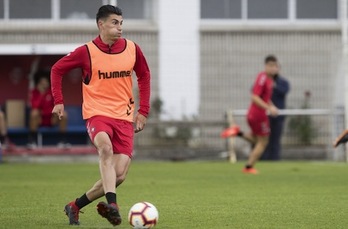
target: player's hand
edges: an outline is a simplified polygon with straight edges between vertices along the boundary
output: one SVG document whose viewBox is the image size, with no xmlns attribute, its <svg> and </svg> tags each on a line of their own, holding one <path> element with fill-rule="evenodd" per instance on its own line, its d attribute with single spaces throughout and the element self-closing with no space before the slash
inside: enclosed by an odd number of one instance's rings
<svg viewBox="0 0 348 229">
<path fill-rule="evenodd" d="M 279 114 L 277 107 L 276 107 L 273 105 L 272 104 L 269 108 L 269 112 L 272 117 L 274 117 L 278 116 L 278 112 Z"/>
<path fill-rule="evenodd" d="M 59 120 L 61 120 L 64 114 L 64 105 L 62 104 L 59 104 L 55 105 L 52 111 L 52 113 L 58 116 Z"/>
<path fill-rule="evenodd" d="M 139 113 L 135 116 L 135 121 L 134 119 L 135 125 L 135 133 L 137 133 L 143 130 L 146 124 L 147 118 L 143 115 Z"/>
</svg>

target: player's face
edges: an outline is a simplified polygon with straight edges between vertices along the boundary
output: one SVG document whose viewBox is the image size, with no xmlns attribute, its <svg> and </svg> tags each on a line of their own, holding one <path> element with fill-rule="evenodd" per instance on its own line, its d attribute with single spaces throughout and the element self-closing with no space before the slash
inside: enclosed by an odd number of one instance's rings
<svg viewBox="0 0 348 229">
<path fill-rule="evenodd" d="M 38 84 L 38 88 L 40 91 L 44 91 L 48 89 L 50 86 L 49 80 L 46 78 L 41 78 Z"/>
<path fill-rule="evenodd" d="M 271 76 L 275 76 L 279 71 L 279 66 L 277 62 L 269 61 L 271 62 L 267 62 L 265 65 L 265 71 L 267 75 Z"/>
<path fill-rule="evenodd" d="M 123 20 L 122 16 L 114 14 L 110 14 L 109 17 L 104 20 L 100 20 L 100 21 L 99 27 L 104 36 L 113 41 L 115 41 L 121 37 L 122 35 L 122 28 Z"/>
</svg>

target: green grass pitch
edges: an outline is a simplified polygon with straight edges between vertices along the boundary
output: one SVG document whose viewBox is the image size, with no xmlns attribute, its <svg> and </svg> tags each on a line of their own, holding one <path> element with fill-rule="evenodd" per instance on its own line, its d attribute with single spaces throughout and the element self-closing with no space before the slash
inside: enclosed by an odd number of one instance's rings
<svg viewBox="0 0 348 229">
<path fill-rule="evenodd" d="M 241 174 L 242 162 L 234 165 L 224 162 L 140 162 L 135 161 L 132 165 L 126 182 L 118 189 L 118 200 L 124 221 L 118 228 L 130 228 L 127 221 L 128 210 L 134 203 L 145 200 L 154 204 L 159 210 L 159 222 L 156 228 L 173 229 L 181 228 L 185 229 L 200 228 L 266 228 L 294 228 L 298 229 L 325 228 L 348 228 L 348 165 L 342 163 L 302 162 L 259 163 L 257 167 L 261 172 L 258 176 Z M 0 228 L 78 228 L 74 226 L 69 226 L 67 217 L 63 214 L 63 208 L 66 203 L 77 197 L 90 187 L 99 176 L 98 164 L 69 164 L 0 164 Z M 96 211 L 96 201 L 82 210 L 85 214 L 80 214 L 81 228 L 113 228 L 107 221 L 99 216 Z"/>
</svg>

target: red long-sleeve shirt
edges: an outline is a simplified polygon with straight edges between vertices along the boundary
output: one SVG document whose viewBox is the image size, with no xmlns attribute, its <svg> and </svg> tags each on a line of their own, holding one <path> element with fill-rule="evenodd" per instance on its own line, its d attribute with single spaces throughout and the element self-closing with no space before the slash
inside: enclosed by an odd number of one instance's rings
<svg viewBox="0 0 348 229">
<path fill-rule="evenodd" d="M 52 92 L 54 100 L 54 104 L 63 104 L 62 85 L 62 77 L 71 70 L 77 68 L 82 68 L 82 77 L 83 81 L 87 80 L 91 75 L 91 70 L 89 53 L 85 44 L 79 47 L 72 52 L 68 54 L 62 58 L 54 64 L 51 70 L 51 84 Z M 147 116 L 149 112 L 150 106 L 149 99 L 150 101 L 150 71 L 146 60 L 139 46 L 136 44 L 136 59 L 133 70 L 134 70 L 137 76 L 138 85 L 139 89 L 139 108 L 138 112 L 143 115 Z M 125 48 L 126 43 L 125 39 L 121 39 L 117 40 L 114 44 L 109 47 L 109 45 L 102 42 L 100 35 L 93 40 L 93 41 L 101 51 L 112 54 L 121 53 Z"/>
<path fill-rule="evenodd" d="M 273 82 L 272 78 L 268 77 L 266 73 L 264 72 L 260 72 L 262 73 L 259 73 L 256 79 L 252 90 L 252 94 L 255 95 L 259 96 L 264 102 L 268 104 L 271 100 L 272 93 L 273 89 Z M 256 117 L 260 118 L 267 119 L 266 109 L 259 107 L 256 103 L 252 102 L 249 107 L 248 114 L 249 117 Z"/>
</svg>

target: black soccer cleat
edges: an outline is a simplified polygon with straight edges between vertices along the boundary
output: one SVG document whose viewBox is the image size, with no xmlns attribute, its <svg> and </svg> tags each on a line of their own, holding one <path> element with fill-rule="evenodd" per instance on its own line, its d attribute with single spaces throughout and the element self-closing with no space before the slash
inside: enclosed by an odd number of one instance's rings
<svg viewBox="0 0 348 229">
<path fill-rule="evenodd" d="M 112 204 L 108 204 L 104 202 L 99 202 L 97 206 L 97 210 L 100 215 L 105 218 L 114 226 L 120 225 L 122 221 L 117 205 Z"/>
<path fill-rule="evenodd" d="M 71 202 L 65 206 L 64 210 L 66 215 L 68 216 L 69 220 L 69 225 L 80 225 L 79 218 L 79 212 L 80 212 L 78 208 L 75 204 L 75 201 L 73 201 Z"/>
</svg>

